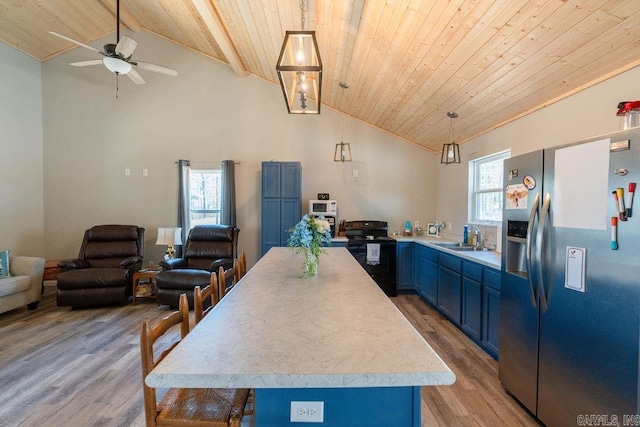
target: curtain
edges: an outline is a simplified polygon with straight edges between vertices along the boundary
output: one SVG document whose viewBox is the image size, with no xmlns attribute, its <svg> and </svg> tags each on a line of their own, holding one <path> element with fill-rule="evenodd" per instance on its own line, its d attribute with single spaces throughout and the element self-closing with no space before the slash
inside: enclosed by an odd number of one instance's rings
<svg viewBox="0 0 640 427">
<path fill-rule="evenodd" d="M 235 178 L 234 163 L 232 160 L 224 160 L 222 163 L 222 169 L 221 173 L 222 181 L 221 220 L 221 224 L 237 227 L 236 216 Z"/>
<path fill-rule="evenodd" d="M 189 174 L 190 160 L 178 160 L 178 205 L 177 226 L 182 228 L 182 236 L 181 236 L 183 244 L 185 244 L 187 239 L 188 233 L 190 229 L 190 219 L 189 190 Z M 176 249 L 176 257 L 180 257 L 182 254 L 182 245 Z"/>
</svg>

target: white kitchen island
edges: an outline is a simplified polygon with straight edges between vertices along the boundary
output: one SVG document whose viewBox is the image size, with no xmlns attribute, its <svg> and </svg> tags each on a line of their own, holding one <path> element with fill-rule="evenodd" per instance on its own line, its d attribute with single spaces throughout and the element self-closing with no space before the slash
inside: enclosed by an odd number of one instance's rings
<svg viewBox="0 0 640 427">
<path fill-rule="evenodd" d="M 324 402 L 324 425 L 420 426 L 420 386 L 453 384 L 455 376 L 345 248 L 327 248 L 328 254 L 321 255 L 318 276 L 307 279 L 301 278 L 303 255 L 297 255 L 289 248 L 273 248 L 251 269 L 239 283 L 145 379 L 151 387 L 220 387 L 255 388 L 255 421 L 258 426 L 298 425 L 290 422 L 290 401 Z"/>
</svg>

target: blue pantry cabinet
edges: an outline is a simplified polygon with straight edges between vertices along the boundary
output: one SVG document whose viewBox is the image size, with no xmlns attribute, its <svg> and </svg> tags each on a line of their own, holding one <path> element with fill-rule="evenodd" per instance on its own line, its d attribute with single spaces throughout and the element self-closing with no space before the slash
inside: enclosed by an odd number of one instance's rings
<svg viewBox="0 0 640 427">
<path fill-rule="evenodd" d="M 286 231 L 300 221 L 302 215 L 301 202 L 301 164 L 297 162 L 262 162 L 262 228 L 261 232 L 262 240 L 261 247 L 263 256 L 271 247 L 286 246 L 288 235 Z"/>
</svg>

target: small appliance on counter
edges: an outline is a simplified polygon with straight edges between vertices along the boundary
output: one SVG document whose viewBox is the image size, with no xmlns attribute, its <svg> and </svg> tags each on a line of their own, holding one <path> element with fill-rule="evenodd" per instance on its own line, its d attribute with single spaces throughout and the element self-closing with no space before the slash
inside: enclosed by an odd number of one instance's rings
<svg viewBox="0 0 640 427">
<path fill-rule="evenodd" d="M 408 219 L 405 223 L 404 233 L 404 236 L 412 236 L 412 230 L 411 223 Z"/>
<path fill-rule="evenodd" d="M 348 244 L 347 248 L 365 270 L 385 293 L 389 296 L 397 296 L 396 271 L 396 240 L 387 236 L 388 226 L 386 221 L 376 221 L 358 220 L 358 221 L 345 221 L 345 234 L 348 239 Z"/>
<path fill-rule="evenodd" d="M 314 200 L 309 200 L 309 215 L 316 216 L 323 215 L 329 223 L 331 227 L 331 237 L 336 237 L 337 206 L 337 201 L 328 199 L 324 200 L 320 199 Z M 319 193 L 318 196 L 323 197 L 328 197 L 328 193 Z"/>
</svg>

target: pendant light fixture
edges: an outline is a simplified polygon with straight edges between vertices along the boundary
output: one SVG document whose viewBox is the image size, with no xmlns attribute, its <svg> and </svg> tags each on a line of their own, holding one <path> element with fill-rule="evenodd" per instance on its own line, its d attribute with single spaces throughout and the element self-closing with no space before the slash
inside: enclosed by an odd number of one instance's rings
<svg viewBox="0 0 640 427">
<path fill-rule="evenodd" d="M 453 119 L 457 118 L 458 114 L 454 112 L 448 112 L 447 115 L 450 119 L 450 143 L 443 144 L 443 148 L 441 158 L 441 164 L 460 163 L 460 158 L 459 145 L 453 141 Z"/>
<path fill-rule="evenodd" d="M 349 143 L 344 143 L 344 115 L 342 115 L 341 132 L 341 143 L 336 144 L 334 154 L 334 162 L 351 162 L 352 160 L 351 152 Z M 340 86 L 343 90 L 343 97 L 344 95 L 344 90 L 348 89 L 349 85 L 344 82 L 340 82 Z"/>
<path fill-rule="evenodd" d="M 320 114 L 321 102 L 322 74 L 322 66 L 315 31 L 305 31 L 306 13 L 305 0 L 300 0 L 302 31 L 286 31 L 284 40 L 276 66 L 276 69 L 289 114 Z"/>
</svg>

